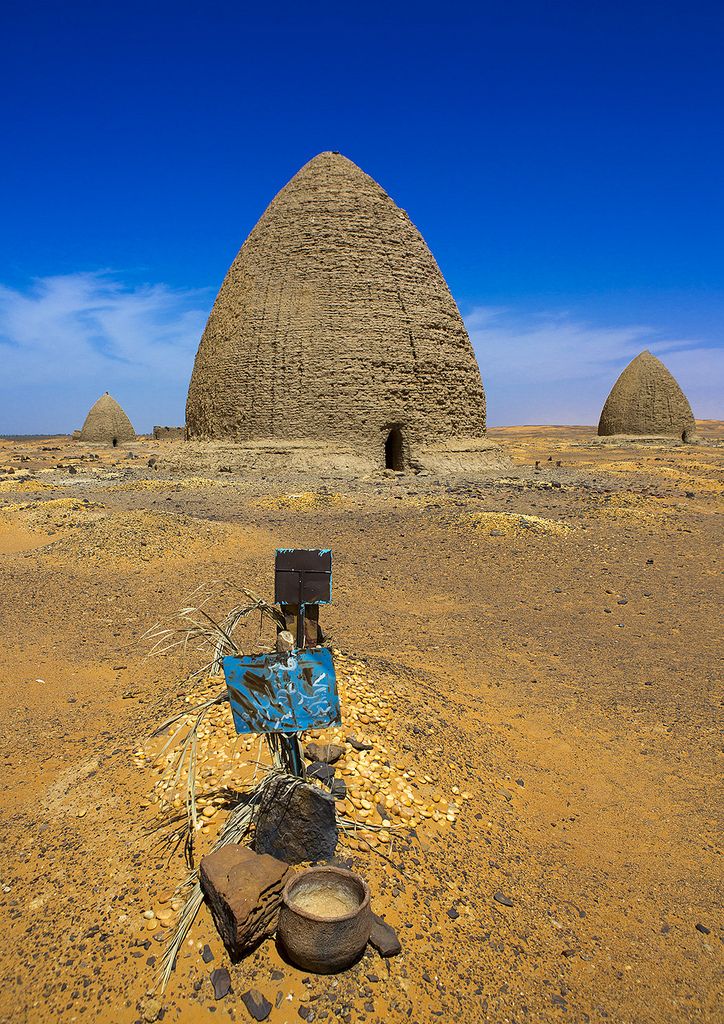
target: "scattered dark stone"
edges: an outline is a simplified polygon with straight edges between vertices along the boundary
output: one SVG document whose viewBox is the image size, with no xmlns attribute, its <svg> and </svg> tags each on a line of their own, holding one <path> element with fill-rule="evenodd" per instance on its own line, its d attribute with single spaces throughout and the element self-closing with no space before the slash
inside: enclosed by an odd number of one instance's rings
<svg viewBox="0 0 724 1024">
<path fill-rule="evenodd" d="M 374 745 L 358 740 L 350 735 L 347 739 L 347 742 L 357 751 L 363 751 L 372 750 Z"/>
<path fill-rule="evenodd" d="M 422 971 L 422 979 L 427 983 L 432 984 L 432 979 L 426 971 Z"/>
<path fill-rule="evenodd" d="M 648 598 L 652 596 L 652 592 L 646 591 L 644 591 L 643 594 L 644 597 Z"/>
<path fill-rule="evenodd" d="M 523 779 L 517 779 L 516 782 L 517 785 L 521 787 L 524 787 L 525 784 Z"/>
<path fill-rule="evenodd" d="M 344 747 L 338 744 L 326 743 L 321 744 L 313 741 L 307 744 L 305 748 L 305 756 L 309 761 L 316 762 L 322 762 L 328 765 L 332 765 L 341 758 L 345 751 Z"/>
<path fill-rule="evenodd" d="M 511 898 L 500 892 L 494 893 L 493 899 L 500 904 L 507 907 L 513 907 L 513 901 Z"/>
<path fill-rule="evenodd" d="M 696 930 L 705 935 L 709 935 L 711 930 L 706 926 L 700 922 L 695 925 Z"/>
<path fill-rule="evenodd" d="M 281 980 L 285 977 L 284 971 L 277 969 L 273 969 L 271 972 L 271 978 L 276 981 Z"/>
<path fill-rule="evenodd" d="M 380 979 L 376 974 L 369 973 L 365 975 L 365 976 L 370 983 L 378 983 Z"/>
<path fill-rule="evenodd" d="M 342 779 L 333 779 L 330 788 L 331 794 L 335 800 L 345 800 L 347 793 L 347 789 L 345 781 Z"/>
<path fill-rule="evenodd" d="M 254 845 L 257 853 L 266 853 L 290 864 L 328 860 L 334 855 L 338 839 L 335 804 L 333 797 L 314 786 L 306 784 L 297 785 L 290 793 L 286 793 L 287 783 L 281 779 L 267 787 L 258 813 Z"/>
<path fill-rule="evenodd" d="M 450 919 L 455 920 L 459 918 L 460 916 L 459 912 L 456 907 L 453 906 L 447 910 L 447 914 Z"/>
<path fill-rule="evenodd" d="M 218 471 L 220 472 L 218 473 L 227 473 L 231 474 L 232 470 L 230 466 L 220 466 Z"/>
<path fill-rule="evenodd" d="M 684 495 L 688 498 L 692 498 L 695 497 L 695 492 L 690 491 L 686 491 Z"/>
<path fill-rule="evenodd" d="M 567 1008 L 567 1004 L 565 999 L 560 996 L 553 994 L 551 997 L 552 1004 L 563 1008 Z"/>
<path fill-rule="evenodd" d="M 398 936 L 394 929 L 384 919 L 373 913 L 372 916 L 372 927 L 369 942 L 383 958 L 387 958 L 398 955 L 402 949 Z"/>
<path fill-rule="evenodd" d="M 301 1005 L 298 1009 L 298 1013 L 299 1017 L 306 1021 L 310 1021 L 314 1019 L 314 1012 L 312 1008 L 307 1006 Z"/>
<path fill-rule="evenodd" d="M 158 461 L 156 457 L 152 457 L 148 459 L 147 465 L 151 468 L 155 467 Z"/>
<path fill-rule="evenodd" d="M 562 951 L 562 955 L 567 958 L 575 956 L 578 950 L 572 949 L 566 949 Z"/>
<path fill-rule="evenodd" d="M 626 605 L 628 602 L 628 600 L 624 598 L 623 598 L 617 601 L 617 603 L 620 605 Z"/>
<path fill-rule="evenodd" d="M 209 945 L 205 944 L 201 952 L 201 956 L 204 963 L 208 963 L 214 960 L 214 955 Z"/>
<path fill-rule="evenodd" d="M 220 999 L 225 997 L 231 989 L 231 979 L 227 968 L 217 968 L 211 972 L 210 979 L 213 987 L 215 999 Z"/>
<path fill-rule="evenodd" d="M 275 1006 L 278 1010 L 284 1000 L 284 995 L 283 991 L 278 991 L 275 998 Z"/>
<path fill-rule="evenodd" d="M 267 1019 L 272 1009 L 272 1004 L 266 999 L 262 993 L 255 989 L 251 989 L 240 996 L 247 1010 L 252 1018 L 257 1021 L 263 1021 Z"/>
<path fill-rule="evenodd" d="M 661 930 L 661 934 L 667 934 L 671 931 L 671 926 L 667 923 L 666 923 L 662 926 Z"/>
<path fill-rule="evenodd" d="M 335 768 L 328 763 L 321 761 L 315 761 L 306 771 L 307 777 L 316 779 L 320 781 L 329 787 L 335 775 Z"/>
<path fill-rule="evenodd" d="M 500 537 L 504 536 L 504 532 L 498 529 L 494 529 L 490 531 L 489 535 L 493 537 Z"/>
</svg>

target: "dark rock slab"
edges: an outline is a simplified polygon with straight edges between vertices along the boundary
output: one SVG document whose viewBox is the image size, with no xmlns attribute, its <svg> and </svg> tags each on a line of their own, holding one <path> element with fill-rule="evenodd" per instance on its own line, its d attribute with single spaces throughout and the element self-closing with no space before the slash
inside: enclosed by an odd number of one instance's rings
<svg viewBox="0 0 724 1024">
<path fill-rule="evenodd" d="M 276 785 L 271 784 L 267 787 L 258 813 L 254 844 L 256 852 L 270 855 L 291 864 L 330 859 L 334 854 L 338 839 L 334 798 L 316 787 L 308 784 L 297 785 L 290 792 L 287 781 L 281 778 Z"/>
<path fill-rule="evenodd" d="M 330 790 L 331 794 L 335 800 L 345 800 L 347 793 L 347 789 L 345 781 L 342 779 L 333 779 L 331 783 Z"/>
<path fill-rule="evenodd" d="M 513 907 L 513 900 L 506 895 L 500 892 L 496 892 L 493 897 L 494 900 L 500 904 L 507 907 Z"/>
<path fill-rule="evenodd" d="M 329 787 L 335 775 L 335 768 L 328 763 L 320 761 L 315 761 L 306 771 L 307 777 L 317 779 Z"/>
<path fill-rule="evenodd" d="M 257 1021 L 263 1021 L 267 1019 L 272 1009 L 272 1004 L 265 997 L 262 993 L 255 989 L 251 989 L 241 995 L 241 998 L 247 1010 L 252 1018 Z"/>
<path fill-rule="evenodd" d="M 283 888 L 291 872 L 288 864 L 267 855 L 259 855 L 247 847 L 231 843 L 201 859 L 200 878 L 202 888 L 221 938 L 233 959 L 238 959 L 244 952 L 275 931 Z"/>
<path fill-rule="evenodd" d="M 349 736 L 346 741 L 357 751 L 367 751 L 373 749 L 373 744 L 364 742 L 356 739 L 355 737 Z"/>
<path fill-rule="evenodd" d="M 372 916 L 372 927 L 369 942 L 383 958 L 387 958 L 398 955 L 402 949 L 400 941 L 394 928 L 390 925 L 381 917 L 373 913 Z"/>
<path fill-rule="evenodd" d="M 214 991 L 214 995 L 217 1000 L 225 997 L 231 991 L 231 980 L 229 972 L 226 968 L 218 968 L 211 972 L 210 978 Z"/>
</svg>

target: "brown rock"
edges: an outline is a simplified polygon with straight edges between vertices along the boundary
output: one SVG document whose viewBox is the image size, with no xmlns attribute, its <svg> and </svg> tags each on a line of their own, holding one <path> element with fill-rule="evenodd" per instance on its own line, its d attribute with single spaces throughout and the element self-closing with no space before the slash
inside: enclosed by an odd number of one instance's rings
<svg viewBox="0 0 724 1024">
<path fill-rule="evenodd" d="M 331 765 L 336 763 L 342 756 L 345 752 L 345 748 L 339 745 L 331 743 L 321 744 L 313 741 L 307 744 L 305 748 L 305 757 L 312 762 L 322 762 Z"/>
<path fill-rule="evenodd" d="M 201 884 L 219 933 L 232 958 L 237 959 L 244 952 L 275 931 L 282 891 L 291 871 L 288 865 L 269 855 L 256 853 L 245 846 L 230 844 L 204 857 L 199 868 Z"/>
</svg>

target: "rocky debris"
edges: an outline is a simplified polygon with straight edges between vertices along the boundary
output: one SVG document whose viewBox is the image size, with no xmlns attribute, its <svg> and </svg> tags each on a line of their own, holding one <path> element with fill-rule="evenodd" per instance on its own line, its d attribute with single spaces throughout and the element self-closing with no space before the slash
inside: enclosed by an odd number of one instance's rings
<svg viewBox="0 0 724 1024">
<path fill-rule="evenodd" d="M 334 798 L 313 785 L 299 784 L 289 793 L 278 795 L 280 787 L 286 791 L 287 783 L 282 779 L 275 785 L 268 785 L 258 813 L 254 845 L 257 852 L 267 854 L 292 864 L 308 861 L 314 862 L 331 858 L 334 854 L 338 839 Z"/>
<path fill-rule="evenodd" d="M 229 972 L 226 968 L 218 968 L 211 972 L 210 979 L 213 987 L 215 999 L 220 999 L 225 997 L 231 990 L 231 980 Z"/>
<path fill-rule="evenodd" d="M 210 962 L 214 960 L 214 955 L 210 948 L 209 944 L 205 944 L 201 952 L 201 955 L 203 962 L 208 964 Z"/>
<path fill-rule="evenodd" d="M 701 933 L 709 936 L 711 929 L 700 922 L 695 925 L 695 929 Z"/>
<path fill-rule="evenodd" d="M 289 865 L 268 855 L 256 853 L 246 847 L 236 844 L 229 844 L 209 854 L 201 860 L 200 871 L 201 884 L 219 933 L 232 958 L 236 958 L 275 931 L 282 891 L 290 873 Z"/>
<path fill-rule="evenodd" d="M 312 762 L 321 762 L 329 765 L 333 765 L 344 755 L 345 751 L 344 747 L 333 743 L 318 743 L 313 741 L 307 744 L 305 748 L 305 757 Z"/>
<path fill-rule="evenodd" d="M 513 907 L 513 900 L 509 897 L 501 892 L 497 892 L 493 895 L 493 899 L 498 903 L 504 906 L 509 907 Z"/>
<path fill-rule="evenodd" d="M 241 995 L 241 999 L 250 1015 L 255 1021 L 263 1021 L 267 1019 L 272 1009 L 272 1004 L 267 1000 L 263 994 L 256 989 L 251 989 Z"/>
<path fill-rule="evenodd" d="M 400 941 L 394 928 L 381 917 L 373 913 L 372 916 L 372 927 L 369 942 L 383 958 L 387 958 L 398 955 L 402 950 Z"/>
</svg>

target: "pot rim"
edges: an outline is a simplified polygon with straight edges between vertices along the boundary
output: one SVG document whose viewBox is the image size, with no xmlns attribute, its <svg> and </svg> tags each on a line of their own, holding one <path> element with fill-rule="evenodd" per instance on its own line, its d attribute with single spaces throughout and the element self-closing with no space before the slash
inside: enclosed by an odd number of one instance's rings
<svg viewBox="0 0 724 1024">
<path fill-rule="evenodd" d="M 283 905 L 289 910 L 304 919 L 320 923 L 338 923 L 350 920 L 356 917 L 370 905 L 370 891 L 367 882 L 360 876 L 349 870 L 332 866 L 320 866 L 307 868 L 293 875 L 284 887 L 282 895 Z M 357 908 L 345 914 L 332 917 L 319 915 L 301 908 L 294 904 L 291 898 L 291 894 L 294 888 L 311 875 L 328 875 L 351 879 L 361 886 L 363 893 L 363 899 Z"/>
</svg>

